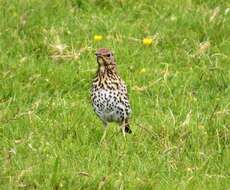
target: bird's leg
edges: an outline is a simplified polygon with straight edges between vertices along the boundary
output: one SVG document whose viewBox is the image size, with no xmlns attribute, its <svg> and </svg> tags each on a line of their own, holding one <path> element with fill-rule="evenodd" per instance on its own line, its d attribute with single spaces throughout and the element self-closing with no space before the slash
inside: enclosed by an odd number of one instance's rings
<svg viewBox="0 0 230 190">
<path fill-rule="evenodd" d="M 125 128 L 125 124 L 126 124 L 124 120 L 121 125 L 122 133 L 125 140 L 126 140 Z"/>
<path fill-rule="evenodd" d="M 108 124 L 107 122 L 103 122 L 104 124 L 104 131 L 100 141 L 100 143 L 101 145 L 104 140 L 106 136 Z"/>
</svg>

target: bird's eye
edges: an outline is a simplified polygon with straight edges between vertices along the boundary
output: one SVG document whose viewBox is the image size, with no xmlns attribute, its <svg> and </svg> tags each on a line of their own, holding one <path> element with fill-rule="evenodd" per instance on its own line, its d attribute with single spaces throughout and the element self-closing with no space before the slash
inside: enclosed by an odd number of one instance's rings
<svg viewBox="0 0 230 190">
<path fill-rule="evenodd" d="M 108 54 L 107 53 L 107 57 L 110 57 L 112 55 Z"/>
</svg>

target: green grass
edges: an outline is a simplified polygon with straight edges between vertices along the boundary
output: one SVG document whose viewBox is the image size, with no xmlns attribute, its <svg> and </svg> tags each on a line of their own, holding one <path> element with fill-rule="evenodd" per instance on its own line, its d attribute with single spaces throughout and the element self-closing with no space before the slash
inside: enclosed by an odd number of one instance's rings
<svg viewBox="0 0 230 190">
<path fill-rule="evenodd" d="M 230 25 L 230 2 L 226 0 L 158 0 L 129 1 L 121 0 L 75 0 L 65 1 L 53 0 L 49 1 L 1 0 L 0 5 L 0 166 L 0 189 L 141 189 L 230 189 Z M 113 123 L 110 127 L 105 142 L 99 145 L 103 130 L 103 125 L 93 112 L 90 101 L 90 93 L 91 80 L 95 73 L 97 66 L 94 53 L 99 47 L 108 47 L 114 51 L 117 60 L 119 73 L 127 83 L 132 109 L 131 127 L 135 134 L 127 136 L 126 143 L 118 130 L 118 126 Z M 143 46 L 142 39 L 148 36 L 155 36 L 154 44 L 148 48 Z M 103 41 L 93 42 L 94 34 L 104 35 Z M 200 43 L 210 43 L 209 47 L 202 49 Z M 57 44 L 67 45 L 62 53 Z"/>
</svg>

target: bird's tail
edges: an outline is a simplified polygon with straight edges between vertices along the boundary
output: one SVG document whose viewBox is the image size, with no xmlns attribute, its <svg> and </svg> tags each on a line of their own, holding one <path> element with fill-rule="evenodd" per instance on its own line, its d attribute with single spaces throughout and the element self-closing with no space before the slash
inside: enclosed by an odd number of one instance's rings
<svg viewBox="0 0 230 190">
<path fill-rule="evenodd" d="M 131 134 L 132 133 L 132 129 L 131 131 L 128 121 L 126 121 L 125 124 L 125 132 Z"/>
</svg>

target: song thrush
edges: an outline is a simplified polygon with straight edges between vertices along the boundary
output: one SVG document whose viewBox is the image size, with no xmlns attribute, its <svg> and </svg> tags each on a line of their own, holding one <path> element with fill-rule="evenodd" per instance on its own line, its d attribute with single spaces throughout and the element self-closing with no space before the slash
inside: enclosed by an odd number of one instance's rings
<svg viewBox="0 0 230 190">
<path fill-rule="evenodd" d="M 131 110 L 128 98 L 128 94 L 126 86 L 124 82 L 120 77 L 117 72 L 117 67 L 113 53 L 109 49 L 105 48 L 101 48 L 96 52 L 96 56 L 98 65 L 98 69 L 95 77 L 93 81 L 91 92 L 91 97 L 92 103 L 94 110 L 104 124 L 105 128 L 101 141 L 105 138 L 106 134 L 106 130 L 109 122 L 114 122 L 118 123 L 121 127 L 123 134 L 132 132 L 129 126 L 129 121 Z"/>
</svg>

